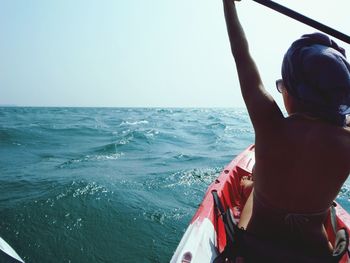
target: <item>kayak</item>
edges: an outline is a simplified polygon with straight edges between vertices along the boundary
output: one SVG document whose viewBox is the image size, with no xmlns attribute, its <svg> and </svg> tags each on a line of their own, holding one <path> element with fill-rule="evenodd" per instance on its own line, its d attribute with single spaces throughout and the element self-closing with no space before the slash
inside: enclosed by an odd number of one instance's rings
<svg viewBox="0 0 350 263">
<path fill-rule="evenodd" d="M 7 263 L 24 263 L 24 262 L 16 252 L 5 240 L 0 237 L 0 262 Z"/>
<path fill-rule="evenodd" d="M 217 196 L 223 207 L 230 212 L 230 216 L 235 224 L 239 223 L 240 216 L 244 203 L 240 182 L 242 177 L 251 177 L 253 168 L 255 163 L 254 145 L 253 144 L 231 161 L 224 169 L 219 176 L 209 187 L 201 204 L 192 219 L 179 244 L 170 262 L 173 263 L 212 263 L 224 251 L 227 244 L 227 230 L 223 219 L 217 211 L 217 204 L 215 198 Z M 334 245 L 337 237 L 336 234 L 339 229 L 350 230 L 350 215 L 338 204 L 335 201 L 325 222 L 325 226 L 330 243 Z M 344 253 L 339 262 L 344 263 L 349 261 L 348 253 Z M 347 241 L 345 249 L 350 248 Z"/>
</svg>

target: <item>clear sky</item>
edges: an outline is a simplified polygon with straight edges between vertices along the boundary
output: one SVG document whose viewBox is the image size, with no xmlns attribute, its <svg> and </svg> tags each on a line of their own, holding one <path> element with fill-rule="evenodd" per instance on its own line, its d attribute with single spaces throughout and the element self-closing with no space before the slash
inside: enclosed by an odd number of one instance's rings
<svg viewBox="0 0 350 263">
<path fill-rule="evenodd" d="M 94 106 L 131 107 L 137 106 L 152 107 L 225 107 L 244 106 L 240 93 L 235 67 L 230 51 L 223 14 L 221 0 L 123 0 L 0 0 L 0 104 L 11 104 L 29 106 Z M 316 32 L 315 30 L 300 23 L 285 17 L 250 0 L 243 0 L 237 4 L 240 17 L 250 43 L 251 50 L 260 70 L 266 87 L 281 106 L 281 99 L 275 90 L 274 81 L 280 77 L 280 66 L 283 55 L 290 43 L 304 33 Z M 324 1 L 316 0 L 298 1 L 290 0 L 279 0 L 278 2 L 346 33 L 350 34 L 348 17 L 350 8 L 349 0 Z M 337 41 L 345 48 L 349 51 L 349 45 Z"/>
</svg>

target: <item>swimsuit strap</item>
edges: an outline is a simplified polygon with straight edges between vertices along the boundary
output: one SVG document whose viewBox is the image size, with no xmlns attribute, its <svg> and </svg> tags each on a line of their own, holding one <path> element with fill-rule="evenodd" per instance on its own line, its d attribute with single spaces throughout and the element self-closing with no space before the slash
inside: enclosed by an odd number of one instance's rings
<svg viewBox="0 0 350 263">
<path fill-rule="evenodd" d="M 326 209 L 321 211 L 306 213 L 298 213 L 290 212 L 286 209 L 281 208 L 277 208 L 269 203 L 264 196 L 254 189 L 254 202 L 257 202 L 260 207 L 261 205 L 263 209 L 268 209 L 272 214 L 277 215 L 283 220 L 286 225 L 290 226 L 291 231 L 294 231 L 301 230 L 303 225 L 307 224 L 310 220 L 312 218 L 322 217 L 326 217 L 329 211 L 329 208 Z"/>
<path fill-rule="evenodd" d="M 285 224 L 289 226 L 292 231 L 300 231 L 304 225 L 308 223 L 312 217 L 326 217 L 329 211 L 329 209 L 326 210 L 321 212 L 313 213 L 307 213 L 303 214 L 297 213 L 289 213 L 285 215 L 284 220 Z"/>
</svg>

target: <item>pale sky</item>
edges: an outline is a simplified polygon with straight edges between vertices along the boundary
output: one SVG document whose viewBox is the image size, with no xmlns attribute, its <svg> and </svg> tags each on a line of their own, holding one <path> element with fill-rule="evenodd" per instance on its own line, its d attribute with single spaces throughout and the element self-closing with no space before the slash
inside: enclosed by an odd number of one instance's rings
<svg viewBox="0 0 350 263">
<path fill-rule="evenodd" d="M 26 106 L 93 106 L 126 107 L 225 107 L 244 106 L 240 93 L 235 67 L 230 51 L 223 13 L 221 0 L 123 0 L 0 0 L 0 104 L 12 104 Z M 237 4 L 240 18 L 249 40 L 251 52 L 256 61 L 267 89 L 281 106 L 281 98 L 275 90 L 274 80 L 280 77 L 280 66 L 283 55 L 291 42 L 303 34 L 317 31 L 249 0 L 243 0 Z M 279 0 L 278 2 L 350 35 L 348 16 L 350 8 L 349 0 L 322 1 L 318 0 L 297 1 L 293 0 Z M 348 45 L 338 41 L 348 51 Z"/>
</svg>

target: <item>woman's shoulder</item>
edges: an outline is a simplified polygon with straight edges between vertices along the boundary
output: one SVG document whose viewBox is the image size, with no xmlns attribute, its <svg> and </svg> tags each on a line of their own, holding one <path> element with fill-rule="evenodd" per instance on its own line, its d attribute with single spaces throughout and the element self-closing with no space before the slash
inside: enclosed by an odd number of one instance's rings
<svg viewBox="0 0 350 263">
<path fill-rule="evenodd" d="M 298 153 L 299 154 L 317 154 L 320 158 L 323 156 L 342 156 L 341 159 L 346 159 L 350 166 L 350 127 L 340 127 L 321 120 L 298 115 L 293 115 L 286 118 L 272 129 L 263 133 L 256 132 L 256 144 L 259 144 L 266 154 L 266 149 L 272 150 L 273 149 L 277 152 L 285 151 Z"/>
<path fill-rule="evenodd" d="M 316 155 L 319 159 L 323 159 L 323 155 L 325 160 L 334 160 L 334 164 L 343 165 L 347 165 L 350 173 L 350 127 L 340 127 L 322 120 L 292 117 L 290 118 L 286 118 L 284 130 L 284 134 L 282 136 L 292 144 L 294 144 L 294 146 L 297 151 L 301 149 L 308 154 Z"/>
</svg>

